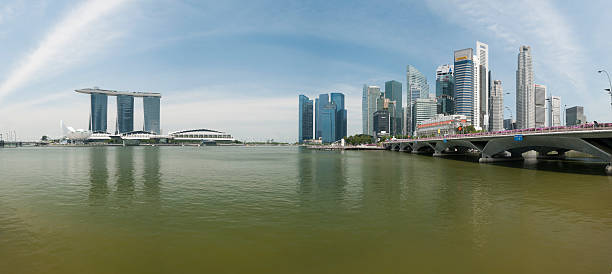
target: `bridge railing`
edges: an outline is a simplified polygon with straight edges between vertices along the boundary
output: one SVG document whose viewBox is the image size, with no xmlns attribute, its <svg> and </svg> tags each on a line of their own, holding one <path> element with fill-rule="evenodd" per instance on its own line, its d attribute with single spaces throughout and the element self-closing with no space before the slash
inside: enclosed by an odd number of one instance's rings
<svg viewBox="0 0 612 274">
<path fill-rule="evenodd" d="M 549 127 L 539 128 L 519 129 L 498 131 L 461 134 L 428 137 L 409 139 L 397 139 L 388 141 L 388 143 L 392 143 L 410 141 L 427 141 L 432 140 L 455 139 L 459 139 L 475 137 L 498 136 L 508 136 L 520 134 L 525 135 L 548 133 L 569 132 L 589 131 L 598 130 L 612 130 L 612 123 L 590 123 L 574 126 L 565 126 Z"/>
</svg>

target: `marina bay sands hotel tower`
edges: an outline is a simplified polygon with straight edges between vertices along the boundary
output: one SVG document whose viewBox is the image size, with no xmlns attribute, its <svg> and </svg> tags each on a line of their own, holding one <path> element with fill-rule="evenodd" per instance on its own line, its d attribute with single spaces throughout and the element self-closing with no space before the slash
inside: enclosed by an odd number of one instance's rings
<svg viewBox="0 0 612 274">
<path fill-rule="evenodd" d="M 116 134 L 119 134 L 134 131 L 134 97 L 143 97 L 144 119 L 144 131 L 156 134 L 161 134 L 160 127 L 160 103 L 161 93 L 136 92 L 105 90 L 97 88 L 87 88 L 74 90 L 79 93 L 90 94 L 91 98 L 91 103 L 89 123 L 89 130 L 95 133 L 107 133 L 107 114 L 108 96 L 115 96 L 117 99 L 117 111 Z"/>
</svg>

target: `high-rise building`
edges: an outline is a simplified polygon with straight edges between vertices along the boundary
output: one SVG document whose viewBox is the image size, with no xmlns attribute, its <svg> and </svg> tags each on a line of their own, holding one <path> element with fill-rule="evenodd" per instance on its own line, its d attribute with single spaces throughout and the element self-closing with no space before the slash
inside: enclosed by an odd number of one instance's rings
<svg viewBox="0 0 612 274">
<path fill-rule="evenodd" d="M 438 107 L 437 113 L 440 114 L 449 115 L 454 114 L 454 84 L 453 69 L 453 65 L 445 64 L 438 67 L 436 71 L 436 89 L 437 109 Z"/>
<path fill-rule="evenodd" d="M 489 131 L 500 131 L 504 129 L 503 120 L 503 91 L 502 82 L 499 80 L 494 80 L 492 86 L 489 98 L 490 103 L 489 104 L 490 111 L 489 112 Z"/>
<path fill-rule="evenodd" d="M 116 95 L 117 103 L 117 114 L 116 133 L 122 134 L 120 133 L 132 132 L 134 129 L 134 97 L 129 95 Z"/>
<path fill-rule="evenodd" d="M 322 108 L 330 102 L 329 98 L 329 94 L 320 94 L 318 98 L 315 101 L 315 138 L 318 139 L 323 136 L 322 135 L 322 131 L 320 127 L 321 121 L 319 121 L 320 115 L 321 112 L 322 114 Z"/>
<path fill-rule="evenodd" d="M 385 97 L 394 103 L 394 111 L 389 113 L 391 122 L 390 134 L 394 136 L 398 135 L 403 134 L 403 122 L 402 124 L 403 116 L 403 112 L 401 106 L 403 105 L 402 92 L 402 83 L 394 80 L 385 82 Z"/>
<path fill-rule="evenodd" d="M 313 101 L 308 98 L 307 96 L 303 95 L 299 95 L 299 121 L 298 138 L 298 142 L 302 144 L 304 140 L 309 140 L 313 139 Z"/>
<path fill-rule="evenodd" d="M 363 134 L 370 135 L 374 136 L 373 117 L 374 112 L 378 111 L 378 102 L 381 95 L 380 87 L 376 86 L 372 86 L 364 85 L 363 89 L 362 100 L 362 122 Z"/>
<path fill-rule="evenodd" d="M 386 110 L 379 110 L 374 113 L 373 118 L 373 124 L 375 136 L 378 136 L 382 134 L 389 134 L 390 130 L 390 112 Z"/>
<path fill-rule="evenodd" d="M 473 101 L 473 116 L 471 117 L 472 125 L 478 130 L 482 129 L 481 112 L 480 83 L 480 77 L 481 73 L 480 68 L 481 68 L 480 64 L 480 60 L 478 56 L 474 54 L 473 59 L 474 66 L 474 70 Z"/>
<path fill-rule="evenodd" d="M 561 115 L 560 117 L 561 111 L 561 98 L 557 96 L 550 96 L 548 100 L 548 126 L 551 127 L 556 127 L 561 126 Z"/>
<path fill-rule="evenodd" d="M 144 131 L 151 132 L 157 134 L 161 134 L 160 121 L 160 97 L 143 97 L 144 121 Z"/>
<path fill-rule="evenodd" d="M 530 46 L 521 46 L 519 50 L 518 59 L 518 67 L 516 73 L 516 104 L 517 126 L 519 129 L 530 128 L 535 128 L 535 91 L 534 74 L 531 50 Z"/>
<path fill-rule="evenodd" d="M 427 98 L 419 98 L 414 102 L 413 107 L 413 115 L 415 122 L 414 128 L 421 122 L 435 117 L 437 110 L 435 99 Z"/>
<path fill-rule="evenodd" d="M 480 123 L 479 126 L 485 130 L 488 130 L 489 126 L 489 109 L 490 111 L 489 103 L 490 103 L 489 99 L 490 89 L 489 91 L 490 83 L 490 73 L 488 61 L 488 45 L 477 40 L 476 45 L 476 52 L 477 54 L 475 59 L 478 59 L 478 86 L 477 90 L 479 105 L 478 107 L 479 111 L 479 116 L 478 118 Z"/>
<path fill-rule="evenodd" d="M 474 114 L 474 88 L 475 80 L 474 73 L 473 48 L 468 48 L 466 49 L 458 50 L 454 52 L 454 65 L 455 87 L 455 114 L 464 115 L 470 119 L 470 124 L 475 125 L 473 120 Z"/>
<path fill-rule="evenodd" d="M 324 105 L 320 105 L 319 110 L 320 111 L 319 116 L 319 123 L 320 121 L 319 129 L 321 136 L 322 141 L 325 143 L 331 143 L 337 140 L 335 139 L 336 129 L 336 115 L 337 113 L 336 106 L 333 102 L 329 102 Z"/>
<path fill-rule="evenodd" d="M 107 112 L 108 98 L 107 94 L 97 93 L 91 93 L 91 108 L 89 126 L 89 130 L 95 133 L 107 133 Z"/>
<path fill-rule="evenodd" d="M 347 136 L 347 112 L 345 108 L 345 98 L 344 94 L 340 93 L 331 93 L 331 102 L 335 103 L 336 109 L 336 124 L 334 140 L 339 140 Z"/>
<path fill-rule="evenodd" d="M 575 106 L 570 108 L 566 109 L 566 125 L 569 126 L 579 125 L 585 123 L 586 123 L 586 117 L 584 114 L 584 108 L 581 106 Z"/>
<path fill-rule="evenodd" d="M 534 88 L 535 96 L 535 126 L 536 128 L 540 128 L 545 127 L 546 117 L 546 86 L 537 84 L 536 83 Z"/>
<path fill-rule="evenodd" d="M 406 84 L 408 98 L 407 103 L 408 112 L 404 121 L 405 134 L 410 134 L 411 136 L 414 131 L 416 123 L 412 116 L 413 111 L 412 108 L 415 101 L 420 98 L 429 98 L 429 86 L 426 77 L 418 70 L 412 65 L 408 65 L 407 68 L 407 86 Z"/>
<path fill-rule="evenodd" d="M 511 130 L 516 129 L 516 121 L 512 119 L 504 119 L 503 121 L 503 125 L 505 130 Z"/>
</svg>

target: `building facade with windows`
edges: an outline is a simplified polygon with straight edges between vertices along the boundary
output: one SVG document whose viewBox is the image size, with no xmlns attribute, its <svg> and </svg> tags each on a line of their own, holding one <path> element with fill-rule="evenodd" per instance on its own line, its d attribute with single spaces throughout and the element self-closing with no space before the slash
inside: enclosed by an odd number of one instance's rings
<svg viewBox="0 0 612 274">
<path fill-rule="evenodd" d="M 504 129 L 503 120 L 504 120 L 503 113 L 504 108 L 503 105 L 503 91 L 502 82 L 499 80 L 494 80 L 492 85 L 490 94 L 489 99 L 490 103 L 489 104 L 490 111 L 489 112 L 489 131 L 500 131 Z"/>
<path fill-rule="evenodd" d="M 453 135 L 458 133 L 458 127 L 463 127 L 469 124 L 468 118 L 464 115 L 447 115 L 437 114 L 436 116 L 430 119 L 424 120 L 420 122 L 417 126 L 416 136 L 438 136 Z"/>
<path fill-rule="evenodd" d="M 298 142 L 302 143 L 306 140 L 312 140 L 314 136 L 313 135 L 313 101 L 308 98 L 307 96 L 303 95 L 299 95 L 299 113 L 298 136 Z"/>
<path fill-rule="evenodd" d="M 454 86 L 453 65 L 446 64 L 439 66 L 436 70 L 436 91 L 437 109 L 437 113 L 447 115 L 454 114 Z"/>
<path fill-rule="evenodd" d="M 474 68 L 475 68 L 473 58 L 474 58 L 473 49 L 468 48 L 466 49 L 458 50 L 454 52 L 454 65 L 455 87 L 455 114 L 462 115 L 470 118 L 470 121 L 474 116 L 474 105 L 475 107 L 474 98 L 475 85 Z"/>
<path fill-rule="evenodd" d="M 385 98 L 394 103 L 394 110 L 389 113 L 391 122 L 390 134 L 394 136 L 403 134 L 403 122 L 402 124 L 403 116 L 403 111 L 401 107 L 403 105 L 402 88 L 402 83 L 394 80 L 385 82 L 385 92 L 384 90 Z"/>
<path fill-rule="evenodd" d="M 517 127 L 520 129 L 531 128 L 535 128 L 535 91 L 534 74 L 531 47 L 523 45 L 519 48 L 518 63 L 516 74 L 516 103 Z"/>
<path fill-rule="evenodd" d="M 406 106 L 408 110 L 405 114 L 404 121 L 405 135 L 414 133 L 416 123 L 412 115 L 414 111 L 412 109 L 415 101 L 420 98 L 429 98 L 429 86 L 426 77 L 418 70 L 412 65 L 408 65 L 406 73 L 407 81 L 406 89 L 408 98 Z"/>
<path fill-rule="evenodd" d="M 535 98 L 535 128 L 541 128 L 546 126 L 546 86 L 538 84 L 535 84 L 534 88 Z"/>
</svg>

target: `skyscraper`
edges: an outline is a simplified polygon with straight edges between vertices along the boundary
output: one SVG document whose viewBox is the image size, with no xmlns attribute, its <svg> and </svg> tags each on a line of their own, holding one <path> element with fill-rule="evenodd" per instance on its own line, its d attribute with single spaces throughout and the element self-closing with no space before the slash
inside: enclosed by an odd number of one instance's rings
<svg viewBox="0 0 612 274">
<path fill-rule="evenodd" d="M 566 125 L 569 126 L 579 125 L 585 123 L 586 123 L 586 117 L 584 114 L 584 108 L 581 106 L 573 106 L 575 107 L 568 108 L 566 111 Z"/>
<path fill-rule="evenodd" d="M 120 133 L 119 134 L 134 131 L 134 97 L 129 95 L 116 95 L 117 103 L 117 114 L 116 133 Z"/>
<path fill-rule="evenodd" d="M 347 112 L 345 108 L 345 98 L 344 94 L 340 93 L 331 93 L 331 102 L 335 103 L 336 109 L 336 121 L 335 126 L 336 124 L 334 140 L 339 140 L 347 136 Z"/>
<path fill-rule="evenodd" d="M 430 98 L 418 98 L 413 105 L 413 115 L 415 123 L 414 129 L 420 122 L 431 119 L 436 116 L 437 109 L 435 100 Z"/>
<path fill-rule="evenodd" d="M 503 120 L 503 91 L 502 82 L 499 80 L 494 80 L 489 98 L 490 103 L 489 104 L 490 109 L 489 118 L 489 131 L 500 131 L 504 129 Z"/>
<path fill-rule="evenodd" d="M 403 116 L 403 112 L 401 107 L 397 107 L 403 105 L 402 94 L 402 83 L 397 81 L 393 80 L 385 82 L 385 98 L 389 99 L 390 101 L 394 101 L 394 110 L 390 114 L 390 121 L 391 126 L 390 131 L 391 135 L 396 136 L 402 134 L 403 130 L 403 122 L 402 124 Z"/>
<path fill-rule="evenodd" d="M 518 67 L 516 73 L 516 104 L 517 126 L 519 129 L 535 127 L 535 97 L 534 90 L 535 86 L 534 81 L 534 75 L 531 50 L 530 46 L 521 46 L 518 56 Z"/>
<path fill-rule="evenodd" d="M 548 102 L 549 103 L 548 114 L 549 117 L 548 124 L 549 127 L 554 127 L 561 126 L 560 109 L 561 105 L 561 98 L 557 96 L 550 96 Z"/>
<path fill-rule="evenodd" d="M 436 71 L 436 95 L 438 107 L 438 113 L 440 114 L 449 115 L 454 114 L 454 84 L 453 69 L 453 65 L 446 64 L 438 67 Z"/>
<path fill-rule="evenodd" d="M 308 140 L 313 139 L 313 101 L 308 98 L 307 96 L 303 95 L 299 95 L 299 118 L 298 141 L 299 143 L 303 143 L 304 140 Z"/>
<path fill-rule="evenodd" d="M 405 134 L 410 134 L 411 136 L 414 131 L 416 123 L 412 116 L 413 111 L 412 108 L 415 101 L 419 98 L 429 98 L 429 86 L 426 77 L 418 70 L 412 65 L 408 65 L 406 74 L 407 78 L 407 86 L 406 84 L 408 98 L 406 108 L 407 106 L 408 112 L 404 121 Z"/>
<path fill-rule="evenodd" d="M 331 143 L 337 140 L 335 139 L 336 129 L 336 106 L 333 102 L 329 102 L 324 105 L 320 105 L 319 109 L 320 113 L 318 118 L 320 123 L 319 129 L 323 143 Z"/>
<path fill-rule="evenodd" d="M 480 83 L 480 77 L 481 73 L 480 68 L 481 68 L 480 64 L 480 60 L 478 56 L 474 54 L 473 58 L 474 66 L 473 72 L 474 70 L 474 76 L 473 81 L 474 79 L 473 92 L 473 116 L 471 117 L 472 125 L 478 130 L 482 129 L 481 112 Z"/>
<path fill-rule="evenodd" d="M 479 112 L 479 117 L 480 125 L 484 130 L 488 130 L 489 126 L 489 114 L 490 106 L 489 108 L 490 80 L 490 73 L 488 61 L 488 45 L 477 40 L 476 44 L 476 48 L 477 56 L 479 64 L 478 69 L 478 90 Z"/>
<path fill-rule="evenodd" d="M 535 126 L 536 128 L 540 128 L 545 127 L 546 117 L 546 110 L 545 112 L 546 104 L 546 86 L 543 85 L 535 84 L 534 90 L 535 92 Z"/>
<path fill-rule="evenodd" d="M 107 133 L 107 113 L 108 97 L 106 94 L 96 93 L 91 93 L 91 105 L 89 126 L 89 130 L 95 133 Z"/>
<path fill-rule="evenodd" d="M 144 131 L 151 132 L 157 134 L 161 134 L 160 123 L 160 97 L 143 97 L 144 119 Z"/>
<path fill-rule="evenodd" d="M 362 100 L 362 122 L 363 134 L 369 135 L 373 136 L 374 132 L 373 121 L 373 113 L 377 111 L 378 101 L 381 94 L 380 87 L 376 86 L 372 86 L 364 85 L 363 89 Z"/>
<path fill-rule="evenodd" d="M 385 110 L 379 110 L 374 113 L 373 118 L 373 126 L 375 135 L 373 136 L 377 136 L 383 133 L 389 134 L 390 130 L 390 115 L 389 111 Z"/>
<path fill-rule="evenodd" d="M 473 116 L 474 118 L 474 74 L 473 49 L 469 48 L 465 49 L 454 51 L 454 65 L 455 87 L 455 114 L 464 115 L 471 120 L 472 125 L 474 125 Z"/>
<path fill-rule="evenodd" d="M 329 104 L 329 95 L 327 94 L 320 94 L 318 98 L 315 101 L 315 139 L 319 139 L 322 135 L 322 131 L 320 127 L 321 123 L 323 123 L 319 120 L 320 118 L 320 114 L 322 113 L 322 109 L 325 105 Z"/>
</svg>

